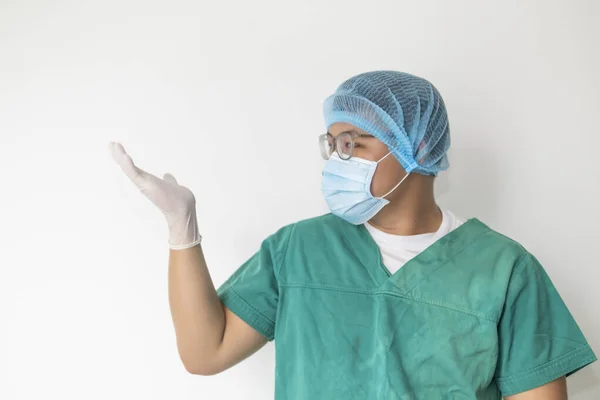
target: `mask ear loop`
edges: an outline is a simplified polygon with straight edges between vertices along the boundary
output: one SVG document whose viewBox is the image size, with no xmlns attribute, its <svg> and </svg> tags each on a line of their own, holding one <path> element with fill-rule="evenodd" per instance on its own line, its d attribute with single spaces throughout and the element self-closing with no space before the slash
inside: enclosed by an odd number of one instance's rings
<svg viewBox="0 0 600 400">
<path fill-rule="evenodd" d="M 389 152 L 383 157 L 378 161 L 377 160 L 377 164 L 384 160 L 386 158 L 391 154 L 393 153 L 391 151 Z"/>
<path fill-rule="evenodd" d="M 402 183 L 410 174 L 411 173 L 407 173 L 394 188 L 392 188 L 389 192 L 382 196 L 381 197 L 381 198 L 385 198 L 386 197 L 399 187 Z M 392 154 L 391 151 L 387 154 L 376 163 L 379 163 L 391 154 Z"/>
<path fill-rule="evenodd" d="M 389 191 L 389 192 L 382 196 L 380 197 L 384 198 L 386 197 L 399 187 L 404 180 L 411 174 L 409 173 L 407 173 L 394 188 Z"/>
</svg>

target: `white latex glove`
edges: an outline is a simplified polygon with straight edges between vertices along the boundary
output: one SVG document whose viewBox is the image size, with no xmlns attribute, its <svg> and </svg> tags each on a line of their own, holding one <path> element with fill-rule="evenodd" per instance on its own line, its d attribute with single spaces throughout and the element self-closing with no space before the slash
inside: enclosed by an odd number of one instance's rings
<svg viewBox="0 0 600 400">
<path fill-rule="evenodd" d="M 109 142 L 109 148 L 113 158 L 121 167 L 125 173 L 137 186 L 165 215 L 169 230 L 169 248 L 176 250 L 190 248 L 200 243 L 202 238 L 198 231 L 195 206 L 196 204 L 194 195 L 187 187 L 179 185 L 173 175 L 165 173 L 161 179 L 135 166 L 131 158 L 119 142 Z"/>
</svg>

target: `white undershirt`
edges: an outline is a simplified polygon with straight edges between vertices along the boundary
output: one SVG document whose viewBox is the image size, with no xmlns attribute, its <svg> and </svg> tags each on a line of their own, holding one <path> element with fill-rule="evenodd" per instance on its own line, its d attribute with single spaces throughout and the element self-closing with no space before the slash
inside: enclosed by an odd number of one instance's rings
<svg viewBox="0 0 600 400">
<path fill-rule="evenodd" d="M 415 235 L 405 236 L 390 234 L 382 231 L 372 226 L 368 222 L 364 224 L 367 229 L 379 247 L 382 257 L 383 263 L 392 275 L 407 262 L 421 252 L 445 235 L 463 224 L 466 220 L 456 216 L 448 210 L 442 209 L 443 219 L 439 229 L 435 232 Z"/>
</svg>

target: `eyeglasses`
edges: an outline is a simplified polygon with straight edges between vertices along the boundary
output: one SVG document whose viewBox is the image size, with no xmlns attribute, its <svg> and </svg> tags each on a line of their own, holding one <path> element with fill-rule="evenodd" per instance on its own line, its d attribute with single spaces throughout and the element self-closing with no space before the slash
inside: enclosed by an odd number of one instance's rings
<svg viewBox="0 0 600 400">
<path fill-rule="evenodd" d="M 354 138 L 369 138 L 373 136 L 363 134 L 353 131 L 350 132 L 342 132 L 337 137 L 333 137 L 330 133 L 323 134 L 319 136 L 319 141 L 321 154 L 324 159 L 328 160 L 334 152 L 332 151 L 337 151 L 338 156 L 343 160 L 347 160 L 352 157 L 355 146 Z"/>
</svg>

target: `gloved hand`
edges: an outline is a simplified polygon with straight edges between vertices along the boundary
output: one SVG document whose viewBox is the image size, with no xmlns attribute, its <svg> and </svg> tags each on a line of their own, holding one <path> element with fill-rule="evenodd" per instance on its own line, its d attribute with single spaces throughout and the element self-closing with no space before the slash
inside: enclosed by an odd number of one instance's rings
<svg viewBox="0 0 600 400">
<path fill-rule="evenodd" d="M 165 215 L 169 231 L 169 248 L 176 250 L 190 248 L 200 243 L 202 238 L 198 231 L 194 195 L 187 187 L 179 185 L 173 175 L 165 173 L 161 179 L 135 166 L 131 158 L 120 143 L 110 141 L 109 148 L 113 158 L 121 167 L 125 173 L 137 186 Z"/>
</svg>

